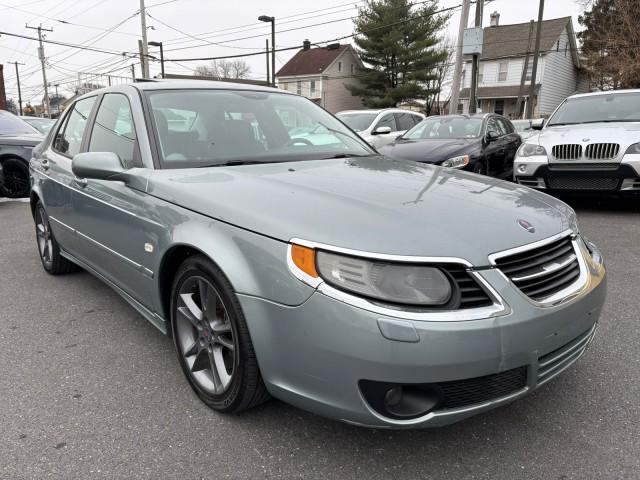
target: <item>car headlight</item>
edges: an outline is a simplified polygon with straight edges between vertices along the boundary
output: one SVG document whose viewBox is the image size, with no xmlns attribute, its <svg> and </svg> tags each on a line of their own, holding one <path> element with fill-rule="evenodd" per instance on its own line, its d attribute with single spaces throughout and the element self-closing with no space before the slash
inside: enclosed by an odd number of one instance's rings
<svg viewBox="0 0 640 480">
<path fill-rule="evenodd" d="M 290 252 L 292 263 L 311 278 L 320 278 L 335 288 L 355 294 L 385 302 L 419 306 L 436 305 L 444 305 L 451 299 L 452 293 L 451 283 L 443 271 L 435 267 L 401 263 L 393 263 L 320 251 L 293 244 Z"/>
<path fill-rule="evenodd" d="M 523 143 L 520 147 L 517 153 L 518 157 L 525 157 L 534 156 L 547 155 L 545 148 L 543 146 L 529 143 Z"/>
<path fill-rule="evenodd" d="M 636 143 L 629 146 L 625 153 L 626 154 L 640 154 L 640 142 L 638 143 Z"/>
<path fill-rule="evenodd" d="M 442 166 L 452 168 L 462 168 L 469 164 L 469 155 L 461 155 L 463 156 L 458 156 L 445 160 L 442 164 Z"/>
</svg>

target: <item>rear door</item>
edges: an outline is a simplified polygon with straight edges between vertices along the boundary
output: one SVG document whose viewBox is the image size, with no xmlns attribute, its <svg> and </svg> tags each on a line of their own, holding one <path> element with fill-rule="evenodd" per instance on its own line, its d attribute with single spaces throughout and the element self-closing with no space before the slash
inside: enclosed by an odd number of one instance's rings
<svg viewBox="0 0 640 480">
<path fill-rule="evenodd" d="M 152 252 L 163 227 L 152 218 L 156 208 L 151 202 L 143 187 L 128 186 L 124 182 L 90 179 L 86 179 L 76 192 L 73 199 L 73 212 L 78 230 L 78 256 L 99 273 L 120 287 L 149 309 L 153 307 L 148 304 L 152 291 Z M 112 152 L 117 154 L 123 166 L 143 179 L 151 171 L 143 167 L 138 142 L 138 132 L 146 132 L 144 125 L 134 125 L 131 103 L 128 94 L 115 93 L 104 93 L 87 136 L 86 151 L 97 152 Z"/>
<path fill-rule="evenodd" d="M 57 130 L 49 147 L 43 150 L 35 164 L 42 174 L 42 185 L 43 201 L 50 220 L 50 224 L 57 241 L 63 249 L 73 254 L 77 254 L 77 239 L 73 232 L 77 226 L 72 210 L 72 203 L 73 191 L 78 186 L 71 169 L 72 157 L 80 152 L 89 119 L 96 102 L 97 96 L 92 96 L 77 101 L 68 110 L 64 119 L 60 122 Z"/>
<path fill-rule="evenodd" d="M 500 124 L 497 117 L 492 116 L 487 119 L 486 133 L 485 135 L 487 139 L 492 132 L 497 136 L 490 141 L 485 140 L 485 156 L 487 164 L 487 175 L 500 177 L 504 175 L 506 151 L 506 132 L 503 125 Z"/>
<path fill-rule="evenodd" d="M 522 142 L 521 138 L 509 120 L 503 117 L 498 117 L 497 121 L 503 128 L 506 133 L 505 142 L 505 153 L 503 169 L 504 171 L 504 176 L 511 178 L 513 171 L 513 164 L 516 152 Z"/>
</svg>

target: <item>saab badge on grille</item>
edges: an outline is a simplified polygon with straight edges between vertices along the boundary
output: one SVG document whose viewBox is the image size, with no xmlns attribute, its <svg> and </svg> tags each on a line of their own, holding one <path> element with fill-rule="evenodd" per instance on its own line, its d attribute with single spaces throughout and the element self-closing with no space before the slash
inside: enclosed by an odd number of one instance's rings
<svg viewBox="0 0 640 480">
<path fill-rule="evenodd" d="M 527 221 L 522 219 L 518 219 L 517 221 L 518 225 L 530 233 L 534 233 L 535 229 L 531 223 Z"/>
</svg>

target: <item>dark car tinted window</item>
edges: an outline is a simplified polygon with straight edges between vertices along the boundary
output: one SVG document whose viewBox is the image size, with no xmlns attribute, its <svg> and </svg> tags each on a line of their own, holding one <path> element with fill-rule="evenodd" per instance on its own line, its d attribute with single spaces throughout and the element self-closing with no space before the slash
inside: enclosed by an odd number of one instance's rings
<svg viewBox="0 0 640 480">
<path fill-rule="evenodd" d="M 421 139 L 443 139 L 466 138 L 474 138 L 479 137 L 481 133 L 482 120 L 478 118 L 456 117 L 444 117 L 434 116 L 426 119 L 404 134 L 403 138 L 416 140 Z"/>
<path fill-rule="evenodd" d="M 497 121 L 499 126 L 504 133 L 504 134 L 508 134 L 513 133 L 514 130 L 511 126 L 509 121 L 503 118 L 498 118 L 496 119 Z"/>
<path fill-rule="evenodd" d="M 488 120 L 487 125 L 487 134 L 489 134 L 489 132 L 495 133 L 496 136 L 501 136 L 505 134 L 505 133 L 502 129 L 498 123 L 497 118 L 493 117 Z"/>
<path fill-rule="evenodd" d="M 393 114 L 391 113 L 390 113 L 385 115 L 380 119 L 375 127 L 375 129 L 377 129 L 381 127 L 390 127 L 392 132 L 397 130 Z"/>
<path fill-rule="evenodd" d="M 83 136 L 87 125 L 87 121 L 96 100 L 95 96 L 77 101 L 68 114 L 64 125 L 58 132 L 54 141 L 53 149 L 60 153 L 72 157 L 80 152 Z"/>
<path fill-rule="evenodd" d="M 0 135 L 10 135 L 33 134 L 39 133 L 35 129 L 19 118 L 8 112 L 0 111 Z"/>
<path fill-rule="evenodd" d="M 399 131 L 403 131 L 408 130 L 414 126 L 415 124 L 413 120 L 414 116 L 408 113 L 395 113 L 396 126 Z"/>
<path fill-rule="evenodd" d="M 129 102 L 126 96 L 122 94 L 106 94 L 102 100 L 97 113 L 89 144 L 89 151 L 98 152 L 112 152 L 118 155 L 124 166 L 129 167 L 140 166 L 139 156 L 137 152 L 137 139 Z"/>
</svg>

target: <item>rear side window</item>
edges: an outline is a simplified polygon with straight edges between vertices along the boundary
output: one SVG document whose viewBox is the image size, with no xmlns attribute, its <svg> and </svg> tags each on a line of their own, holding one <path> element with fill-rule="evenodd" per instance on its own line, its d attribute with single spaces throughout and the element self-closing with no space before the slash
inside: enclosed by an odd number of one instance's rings
<svg viewBox="0 0 640 480">
<path fill-rule="evenodd" d="M 125 95 L 116 93 L 105 95 L 99 107 L 91 134 L 88 150 L 94 152 L 111 152 L 117 154 L 125 167 L 141 166 L 140 157 L 138 150 L 136 134 L 129 101 Z"/>
<path fill-rule="evenodd" d="M 404 131 L 408 130 L 414 126 L 415 124 L 413 120 L 414 116 L 408 113 L 394 113 L 398 132 L 399 131 Z"/>
<path fill-rule="evenodd" d="M 77 101 L 68 114 L 63 125 L 58 132 L 54 140 L 53 149 L 57 152 L 67 156 L 72 157 L 80 152 L 83 136 L 87 125 L 87 121 L 96 100 L 95 96 Z"/>
</svg>

